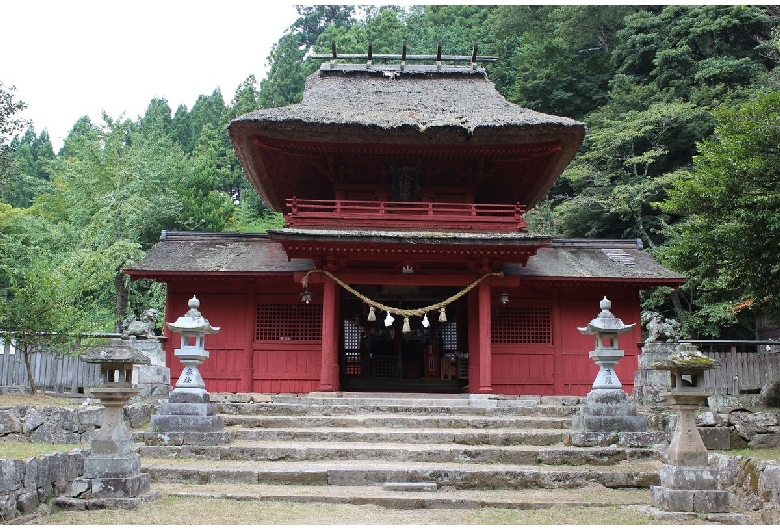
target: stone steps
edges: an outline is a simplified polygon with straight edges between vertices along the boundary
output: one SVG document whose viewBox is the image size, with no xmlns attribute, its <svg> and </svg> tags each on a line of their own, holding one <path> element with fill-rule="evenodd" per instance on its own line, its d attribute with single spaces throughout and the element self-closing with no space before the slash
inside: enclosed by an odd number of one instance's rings
<svg viewBox="0 0 780 530">
<path fill-rule="evenodd" d="M 490 508 L 539 509 L 569 506 L 649 505 L 649 490 L 636 489 L 610 490 L 598 484 L 589 484 L 581 488 L 555 489 L 532 488 L 528 489 L 474 490 L 455 490 L 451 488 L 438 488 L 434 491 L 388 491 L 381 486 L 370 485 L 354 486 L 336 486 L 245 484 L 239 489 L 232 485 L 212 483 L 201 484 L 156 483 L 155 487 L 164 495 L 203 498 L 222 498 L 238 500 L 309 502 L 362 505 L 371 504 L 390 509 L 467 509 Z"/>
<path fill-rule="evenodd" d="M 223 419 L 226 427 L 258 428 L 275 430 L 313 428 L 336 428 L 357 429 L 386 428 L 410 430 L 430 429 L 507 429 L 520 430 L 543 429 L 567 429 L 571 427 L 571 419 L 566 417 L 520 416 L 467 416 L 388 414 L 336 416 L 283 416 L 224 414 Z"/>
<path fill-rule="evenodd" d="M 329 394 L 303 396 L 217 395 L 213 399 L 227 428 L 219 433 L 143 433 L 135 438 L 147 442 L 139 447 L 144 471 L 151 473 L 153 483 L 208 486 L 219 485 L 223 494 L 239 495 L 241 486 L 268 487 L 287 485 L 299 487 L 379 487 L 386 483 L 433 483 L 437 489 L 483 491 L 508 491 L 526 488 L 569 488 L 594 487 L 646 489 L 659 483 L 660 457 L 643 437 L 638 443 L 623 443 L 617 438 L 601 445 L 597 436 L 590 447 L 572 447 L 571 421 L 580 398 L 564 397 L 551 398 L 450 395 L 376 395 L 352 394 L 339 397 Z"/>
<path fill-rule="evenodd" d="M 489 445 L 469 446 L 453 444 L 424 444 L 354 443 L 304 443 L 256 442 L 251 444 L 241 443 L 219 446 L 149 446 L 139 448 L 142 458 L 197 458 L 226 461 L 279 462 L 354 461 L 425 463 L 471 463 L 525 465 L 598 465 L 609 466 L 628 461 L 656 461 L 660 455 L 653 449 L 645 449 L 614 447 L 593 447 L 589 448 L 521 446 L 493 446 Z"/>
<path fill-rule="evenodd" d="M 374 486 L 389 483 L 409 483 L 434 482 L 440 488 L 476 490 L 539 488 L 573 488 L 596 484 L 611 488 L 648 488 L 659 483 L 659 462 L 632 462 L 628 465 L 620 464 L 609 467 L 601 466 L 556 466 L 457 463 L 392 462 L 371 460 L 282 462 L 202 460 L 198 461 L 186 460 L 175 462 L 168 460 L 142 459 L 142 471 L 150 473 L 153 483 L 202 484 L 243 484 L 343 486 Z"/>
</svg>

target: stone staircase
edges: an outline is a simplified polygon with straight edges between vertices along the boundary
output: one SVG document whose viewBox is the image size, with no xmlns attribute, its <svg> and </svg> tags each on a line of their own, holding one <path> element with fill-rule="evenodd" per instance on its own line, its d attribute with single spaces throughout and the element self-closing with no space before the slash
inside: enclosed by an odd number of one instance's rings
<svg viewBox="0 0 780 530">
<path fill-rule="evenodd" d="M 212 395 L 227 428 L 221 433 L 136 433 L 143 470 L 151 474 L 153 487 L 165 493 L 331 502 L 356 502 L 407 507 L 443 506 L 472 504 L 517 506 L 530 500 L 529 491 L 549 491 L 546 502 L 554 504 L 567 497 L 594 504 L 615 503 L 615 494 L 582 496 L 581 490 L 611 488 L 643 505 L 648 503 L 650 486 L 659 483 L 660 455 L 644 437 L 604 446 L 577 447 L 572 444 L 571 418 L 577 409 L 578 397 L 518 397 L 460 395 L 343 393 L 339 395 L 314 393 L 304 396 Z"/>
</svg>

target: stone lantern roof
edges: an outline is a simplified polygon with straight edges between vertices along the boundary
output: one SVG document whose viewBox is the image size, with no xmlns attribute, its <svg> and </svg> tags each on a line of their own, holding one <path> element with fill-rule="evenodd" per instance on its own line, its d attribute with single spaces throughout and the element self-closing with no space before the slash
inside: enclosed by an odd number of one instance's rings
<svg viewBox="0 0 780 530">
<path fill-rule="evenodd" d="M 625 325 L 620 318 L 614 316 L 611 312 L 611 301 L 605 297 L 600 303 L 601 311 L 596 318 L 591 321 L 586 327 L 577 329 L 583 334 L 588 335 L 596 335 L 602 333 L 607 333 L 619 335 L 629 332 L 634 328 L 635 324 Z"/>
<path fill-rule="evenodd" d="M 85 363 L 106 364 L 114 364 L 118 363 L 127 364 L 136 364 L 147 365 L 151 362 L 148 356 L 144 355 L 139 349 L 129 345 L 109 344 L 110 345 L 99 346 L 90 348 L 88 353 L 79 356 Z"/>
<path fill-rule="evenodd" d="M 209 322 L 198 310 L 200 302 L 195 295 L 188 301 L 189 310 L 182 316 L 177 319 L 175 323 L 167 323 L 169 330 L 182 334 L 214 334 L 218 332 L 220 328 L 211 326 Z"/>
</svg>

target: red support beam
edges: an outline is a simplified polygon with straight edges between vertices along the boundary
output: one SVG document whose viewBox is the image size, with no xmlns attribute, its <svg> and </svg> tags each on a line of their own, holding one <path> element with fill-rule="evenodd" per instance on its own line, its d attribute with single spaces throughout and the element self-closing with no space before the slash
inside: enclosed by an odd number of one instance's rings
<svg viewBox="0 0 780 530">
<path fill-rule="evenodd" d="M 490 287 L 489 282 L 482 282 L 478 287 L 478 296 L 479 346 L 479 382 L 478 393 L 492 393 L 492 362 L 491 339 L 491 316 Z"/>
<path fill-rule="evenodd" d="M 323 294 L 322 325 L 322 355 L 320 373 L 320 391 L 329 392 L 335 392 L 338 388 L 338 285 L 328 278 L 324 284 Z"/>
</svg>

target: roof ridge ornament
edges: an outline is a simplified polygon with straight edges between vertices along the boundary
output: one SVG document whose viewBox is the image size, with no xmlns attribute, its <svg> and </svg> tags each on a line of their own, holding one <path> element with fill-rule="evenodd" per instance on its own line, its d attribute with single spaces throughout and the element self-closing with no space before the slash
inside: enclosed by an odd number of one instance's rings
<svg viewBox="0 0 780 530">
<path fill-rule="evenodd" d="M 495 56 L 478 56 L 478 45 L 474 42 L 471 55 L 444 55 L 442 51 L 442 41 L 438 42 L 436 55 L 409 55 L 407 42 L 403 41 L 401 54 L 373 54 L 373 42 L 369 40 L 367 54 L 338 54 L 335 41 L 331 41 L 331 54 L 310 54 L 309 57 L 313 59 L 329 59 L 331 70 L 339 64 L 339 60 L 365 60 L 367 69 L 371 69 L 374 60 L 391 61 L 399 61 L 401 72 L 405 67 L 407 62 L 412 61 L 420 62 L 433 61 L 439 70 L 444 62 L 466 62 L 470 64 L 472 69 L 476 69 L 476 63 L 496 62 L 499 58 Z"/>
</svg>

